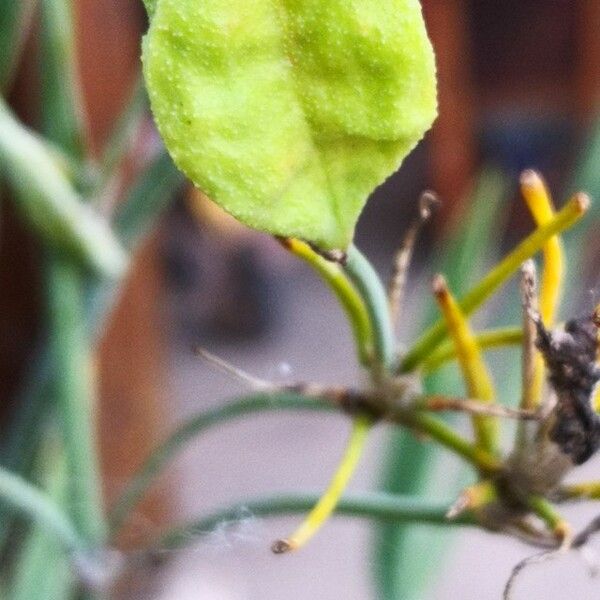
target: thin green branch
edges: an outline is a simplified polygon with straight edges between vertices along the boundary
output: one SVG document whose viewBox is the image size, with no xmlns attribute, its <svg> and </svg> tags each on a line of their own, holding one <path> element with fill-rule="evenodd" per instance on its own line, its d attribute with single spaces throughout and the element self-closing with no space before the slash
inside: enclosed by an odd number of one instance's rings
<svg viewBox="0 0 600 600">
<path fill-rule="evenodd" d="M 461 308 L 465 315 L 469 315 L 497 290 L 499 286 L 515 273 L 523 262 L 541 249 L 550 238 L 574 225 L 588 209 L 590 202 L 589 197 L 583 194 L 578 194 L 572 199 L 549 221 L 544 225 L 539 227 L 523 241 L 499 263 L 473 288 L 459 302 Z M 421 336 L 404 357 L 400 368 L 401 372 L 409 372 L 413 370 L 424 361 L 446 336 L 447 330 L 443 320 L 439 320 Z"/>
<path fill-rule="evenodd" d="M 147 97 L 141 76 L 135 83 L 124 109 L 119 117 L 103 150 L 96 188 L 101 190 L 112 177 L 115 171 L 131 146 L 134 135 L 139 128 L 144 118 L 147 108 Z"/>
<path fill-rule="evenodd" d="M 260 393 L 237 400 L 203 413 L 187 421 L 172 433 L 150 456 L 129 483 L 110 511 L 109 517 L 111 533 L 117 532 L 137 504 L 145 494 L 154 480 L 165 467 L 189 441 L 213 426 L 254 413 L 275 410 L 324 410 L 328 411 L 344 409 L 335 399 L 308 397 L 301 394 L 300 393 Z M 407 426 L 429 436 L 464 458 L 482 473 L 495 473 L 500 467 L 498 460 L 462 437 L 442 421 L 423 411 L 410 411 L 400 408 L 392 411 L 381 409 L 381 416 L 365 407 L 365 411 L 371 416 L 393 424 Z"/>
<path fill-rule="evenodd" d="M 10 583 L 10 600 L 41 600 L 69 598 L 74 582 L 74 575 L 71 563 L 73 558 L 65 553 L 58 538 L 39 527 L 30 527 L 24 537 L 21 533 L 17 562 L 15 560 L 15 572 Z M 64 454 L 51 436 L 46 436 L 43 441 L 43 447 L 39 454 L 39 463 L 36 470 L 46 493 L 58 506 L 64 507 L 66 503 L 66 485 L 67 481 Z M 14 546 L 10 549 L 14 553 Z"/>
<path fill-rule="evenodd" d="M 114 221 L 114 230 L 127 248 L 131 248 L 138 243 L 151 227 L 155 225 L 157 219 L 166 208 L 176 192 L 181 188 L 185 180 L 183 174 L 176 168 L 165 149 L 142 171 L 117 210 Z"/>
<path fill-rule="evenodd" d="M 474 335 L 475 340 L 480 348 L 484 350 L 500 348 L 507 346 L 519 345 L 522 342 L 523 334 L 522 328 L 510 326 L 495 329 L 491 329 L 479 332 Z M 420 368 L 424 374 L 429 374 L 435 371 L 448 362 L 456 358 L 456 349 L 454 345 L 451 341 L 447 340 L 439 344 L 435 350 L 429 354 L 427 358 L 421 363 Z"/>
<path fill-rule="evenodd" d="M 10 87 L 21 50 L 30 25 L 36 4 L 36 0 L 22 0 L 18 1 L 6 1 L 0 3 L 0 92 L 5 92 Z"/>
<path fill-rule="evenodd" d="M 273 552 L 278 554 L 299 549 L 306 545 L 309 540 L 321 530 L 331 516 L 345 491 L 363 453 L 373 422 L 369 417 L 360 414 L 353 421 L 351 434 L 342 457 L 328 486 L 303 520 L 290 536 L 276 541 L 272 547 Z"/>
<path fill-rule="evenodd" d="M 84 155 L 84 114 L 76 65 L 72 7 L 72 0 L 40 0 L 42 17 L 41 39 L 42 47 L 41 57 L 42 99 L 42 128 L 46 136 L 60 146 L 65 153 L 78 159 Z"/>
<path fill-rule="evenodd" d="M 386 292 L 380 279 L 370 263 L 352 243 L 348 248 L 345 266 L 346 271 L 363 298 L 369 317 L 373 331 L 373 343 L 376 363 L 385 369 L 392 369 L 396 358 L 395 342 Z"/>
<path fill-rule="evenodd" d="M 114 277 L 122 274 L 128 261 L 127 255 L 102 217 L 83 204 L 68 179 L 57 164 L 46 144 L 16 119 L 2 98 L 0 98 L 0 168 L 15 191 L 17 204 L 30 223 L 49 246 L 65 250 L 107 277 Z"/>
<path fill-rule="evenodd" d="M 570 535 L 570 527 L 564 519 L 550 502 L 543 497 L 535 495 L 531 495 L 524 501 L 530 510 L 544 522 L 551 531 L 554 534 L 562 540 L 566 536 Z"/>
<path fill-rule="evenodd" d="M 105 531 L 100 488 L 100 479 L 93 416 L 93 394 L 90 344 L 84 318 L 83 299 L 83 288 L 81 274 L 69 261 L 55 255 L 48 263 L 48 291 L 51 331 L 50 344 L 56 370 L 55 390 L 57 407 L 61 420 L 70 489 L 69 497 L 70 509 L 74 522 L 81 534 L 91 545 L 102 543 L 105 537 Z"/>
<path fill-rule="evenodd" d="M 417 411 L 405 414 L 404 424 L 411 426 L 435 440 L 465 459 L 483 474 L 492 474 L 498 472 L 501 468 L 502 464 L 499 459 L 483 449 L 476 446 L 461 436 L 453 429 L 443 421 L 424 411 Z"/>
<path fill-rule="evenodd" d="M 142 498 L 155 478 L 183 447 L 192 439 L 204 431 L 218 424 L 255 413 L 274 410 L 333 410 L 334 407 L 324 402 L 298 394 L 257 394 L 237 400 L 203 413 L 187 421 L 177 429 L 157 448 L 153 452 L 127 486 L 112 508 L 109 515 L 111 531 L 116 532 L 125 521 L 131 511 Z"/>
<path fill-rule="evenodd" d="M 77 532 L 74 525 L 67 516 L 48 495 L 38 489 L 20 477 L 0 467 L 0 498 L 14 509 L 30 519 L 46 531 L 56 536 L 68 552 L 86 549 L 86 543 Z"/>
<path fill-rule="evenodd" d="M 244 519 L 248 515 L 266 517 L 306 512 L 319 500 L 319 494 L 291 494 L 289 495 L 277 495 L 241 502 L 231 507 L 220 510 L 208 516 L 177 527 L 161 536 L 155 546 L 158 551 L 178 549 L 193 542 L 195 537 L 206 534 L 223 523 L 233 524 Z M 476 523 L 466 515 L 450 522 L 445 516 L 452 501 L 430 501 L 419 498 L 405 497 L 383 493 L 365 493 L 345 496 L 338 503 L 335 514 L 393 522 L 414 522 L 441 525 L 472 525 Z"/>
</svg>

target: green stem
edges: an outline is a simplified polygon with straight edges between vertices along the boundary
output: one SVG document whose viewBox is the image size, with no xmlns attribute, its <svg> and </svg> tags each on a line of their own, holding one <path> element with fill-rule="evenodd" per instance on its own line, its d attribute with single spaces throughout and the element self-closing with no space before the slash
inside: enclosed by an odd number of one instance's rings
<svg viewBox="0 0 600 600">
<path fill-rule="evenodd" d="M 80 533 L 91 545 L 103 543 L 105 536 L 105 528 L 101 505 L 100 479 L 93 416 L 92 366 L 89 341 L 84 318 L 82 274 L 64 257 L 53 255 L 48 263 L 49 281 L 48 288 L 51 329 L 51 348 L 56 369 L 55 387 L 58 411 L 61 418 L 70 489 L 69 500 L 73 520 Z"/>
<path fill-rule="evenodd" d="M 497 290 L 520 266 L 526 259 L 538 252 L 551 237 L 569 228 L 577 222 L 589 207 L 589 197 L 580 194 L 576 196 L 564 206 L 562 210 L 555 215 L 553 219 L 537 229 L 525 239 L 499 263 L 473 288 L 462 298 L 459 304 L 464 314 L 469 315 Z M 410 372 L 423 362 L 445 337 L 447 330 L 444 321 L 440 319 L 423 334 L 404 357 L 400 368 L 401 372 Z"/>
<path fill-rule="evenodd" d="M 455 219 L 433 252 L 431 272 L 444 273 L 459 298 L 480 276 L 484 263 L 495 259 L 497 248 L 492 233 L 502 229 L 506 204 L 504 201 L 509 189 L 507 176 L 484 164 L 474 183 L 473 192 L 462 204 L 464 210 L 455 212 Z M 383 600 L 424 598 L 440 571 L 439 566 L 442 560 L 451 534 L 407 525 L 386 524 L 377 528 L 374 571 L 377 587 L 376 597 Z M 438 493 L 442 491 L 455 498 L 465 484 L 466 471 L 462 466 L 452 479 L 442 481 L 435 476 L 441 463 L 445 464 L 446 458 L 434 444 L 424 444 L 406 432 L 398 432 L 389 441 L 386 459 L 383 490 L 399 494 L 424 496 L 429 492 Z M 425 393 L 445 393 L 459 385 L 459 373 L 454 369 L 439 370 L 423 381 Z M 410 316 L 426 326 L 440 315 L 431 299 L 424 303 L 415 303 L 410 312 Z"/>
<path fill-rule="evenodd" d="M 484 350 L 520 344 L 523 338 L 523 333 L 521 328 L 512 326 L 488 330 L 475 334 L 474 338 L 480 349 Z M 420 367 L 423 374 L 430 374 L 438 369 L 447 362 L 456 358 L 456 349 L 454 345 L 451 341 L 444 341 L 438 345 L 436 349 L 421 363 Z"/>
<path fill-rule="evenodd" d="M 113 507 L 110 513 L 111 532 L 116 532 L 125 521 L 127 517 L 143 496 L 155 478 L 183 447 L 192 439 L 204 431 L 218 424 L 258 412 L 286 409 L 291 410 L 332 410 L 336 408 L 323 402 L 297 394 L 256 394 L 224 405 L 203 413 L 187 421 L 168 437 L 159 447 L 155 449 L 139 471 L 132 479 Z"/>
<path fill-rule="evenodd" d="M 122 274 L 128 262 L 127 255 L 103 218 L 84 205 L 68 179 L 57 164 L 51 151 L 45 143 L 16 119 L 3 99 L 0 97 L 0 168 L 14 190 L 17 204 L 31 225 L 48 245 L 70 253 L 101 274 L 111 278 Z"/>
<path fill-rule="evenodd" d="M 33 365 L 24 390 L 19 395 L 20 401 L 15 404 L 22 407 L 19 411 L 17 426 L 7 431 L 8 441 L 2 445 L 2 455 L 6 461 L 5 466 L 21 473 L 26 472 L 38 447 L 50 410 L 49 389 L 54 385 L 55 370 L 48 347 L 45 343 L 36 353 L 37 357 Z M 183 180 L 183 176 L 176 169 L 166 153 L 162 154 L 142 172 L 122 207 L 115 224 L 115 230 L 127 247 L 134 248 L 143 236 L 152 226 L 158 215 L 166 206 L 174 190 Z M 115 294 L 107 292 L 106 286 L 98 285 L 93 288 L 86 312 L 86 322 L 92 337 L 102 330 L 102 326 Z M 0 509 L 0 548 L 4 548 L 4 543 L 9 533 L 10 525 L 7 514 Z"/>
<path fill-rule="evenodd" d="M 434 439 L 444 446 L 462 457 L 484 474 L 492 474 L 497 472 L 502 466 L 501 461 L 488 452 L 478 447 L 461 436 L 443 421 L 424 411 L 417 411 L 408 414 L 405 420 L 407 425 L 412 426 Z"/>
<path fill-rule="evenodd" d="M 42 66 L 41 71 L 43 108 L 42 112 L 43 130 L 47 137 L 60 145 L 62 150 L 73 157 L 80 158 L 84 151 L 84 139 L 83 112 L 75 58 L 75 42 L 73 31 L 72 0 L 40 0 L 42 11 Z"/>
<path fill-rule="evenodd" d="M 254 413 L 276 410 L 309 410 L 332 411 L 339 410 L 339 406 L 328 402 L 299 394 L 285 393 L 270 394 L 262 393 L 236 400 L 201 414 L 188 420 L 172 433 L 159 447 L 154 450 L 141 468 L 131 480 L 112 508 L 109 515 L 111 533 L 116 533 L 126 520 L 132 510 L 143 497 L 156 477 L 189 441 L 213 426 Z M 466 459 L 480 471 L 486 473 L 495 472 L 499 467 L 498 459 L 479 449 L 456 433 L 452 428 L 433 416 L 421 411 L 409 412 L 403 409 L 386 415 L 386 421 L 396 424 L 408 426 L 428 435 L 443 445 Z"/>
<path fill-rule="evenodd" d="M 6 92 L 10 87 L 21 50 L 31 23 L 32 17 L 35 11 L 36 0 L 21 0 L 17 2 L 0 2 L 0 92 Z"/>
<path fill-rule="evenodd" d="M 562 529 L 566 527 L 566 523 L 564 519 L 549 501 L 542 497 L 533 495 L 527 498 L 526 501 L 527 506 L 555 533 L 563 533 Z"/>
<path fill-rule="evenodd" d="M 113 176 L 116 169 L 131 146 L 133 138 L 143 119 L 147 108 L 147 97 L 141 76 L 136 82 L 126 105 L 119 117 L 104 148 L 100 164 L 100 170 L 96 184 L 96 191 L 100 191 Z"/>
<path fill-rule="evenodd" d="M 442 525 L 471 525 L 476 523 L 466 516 L 450 521 L 445 516 L 451 501 L 432 501 L 383 493 L 364 493 L 345 496 L 339 502 L 336 508 L 336 514 L 393 522 L 415 522 Z M 276 495 L 243 502 L 192 522 L 179 526 L 160 537 L 156 547 L 158 551 L 178 549 L 190 544 L 194 537 L 208 533 L 222 523 L 234 523 L 243 519 L 245 515 L 262 516 L 273 516 L 305 512 L 315 505 L 319 498 L 319 494 L 291 494 L 289 495 Z"/>
<path fill-rule="evenodd" d="M 69 598 L 74 582 L 71 561 L 72 557 L 65 553 L 58 538 L 39 527 L 31 527 L 20 544 L 18 559 L 15 563 L 15 573 L 11 580 L 10 600 L 48 600 L 48 598 Z M 65 494 L 67 481 L 64 454 L 61 448 L 57 447 L 56 440 L 45 436 L 36 471 L 49 497 L 59 506 L 66 506 Z"/>
<path fill-rule="evenodd" d="M 69 552 L 83 550 L 86 546 L 85 542 L 77 532 L 74 525 L 50 497 L 20 477 L 0 467 L 0 498 L 14 509 L 30 519 L 46 531 L 56 536 Z"/>
<path fill-rule="evenodd" d="M 349 245 L 345 267 L 346 271 L 363 298 L 373 331 L 373 340 L 376 363 L 387 370 L 392 370 L 396 358 L 395 349 L 395 343 L 386 292 L 380 279 L 371 264 L 354 245 Z"/>
<path fill-rule="evenodd" d="M 114 221 L 114 230 L 126 248 L 133 248 L 140 240 L 155 224 L 157 219 L 167 207 L 174 194 L 181 188 L 185 180 L 183 174 L 176 168 L 165 149 L 141 172 L 117 210 Z"/>
</svg>

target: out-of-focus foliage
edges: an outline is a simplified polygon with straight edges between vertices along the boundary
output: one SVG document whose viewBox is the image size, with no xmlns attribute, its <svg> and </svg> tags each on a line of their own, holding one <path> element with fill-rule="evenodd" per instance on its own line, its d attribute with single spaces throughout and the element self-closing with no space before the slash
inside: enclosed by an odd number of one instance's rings
<svg viewBox="0 0 600 600">
<path fill-rule="evenodd" d="M 5 90 L 9 85 L 17 59 L 20 47 L 23 40 L 25 27 L 35 5 L 35 0 L 21 0 L 17 1 L 5 1 L 0 4 L 0 92 Z"/>
</svg>

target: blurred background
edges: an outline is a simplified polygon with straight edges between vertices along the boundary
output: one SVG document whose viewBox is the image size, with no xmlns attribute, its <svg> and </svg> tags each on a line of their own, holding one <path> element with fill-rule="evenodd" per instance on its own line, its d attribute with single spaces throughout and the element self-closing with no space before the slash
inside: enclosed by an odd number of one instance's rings
<svg viewBox="0 0 600 600">
<path fill-rule="evenodd" d="M 427 281 L 465 228 L 488 233 L 465 259 L 469 273 L 479 272 L 533 227 L 526 209 L 515 199 L 519 171 L 533 166 L 545 175 L 559 205 L 576 189 L 585 188 L 597 201 L 592 215 L 568 242 L 570 277 L 562 317 L 569 317 L 600 298 L 600 252 L 595 237 L 600 221 L 600 3 L 596 0 L 425 0 L 421 3 L 438 62 L 440 115 L 433 129 L 394 176 L 376 191 L 358 225 L 357 242 L 385 276 L 390 270 L 391 258 L 413 216 L 420 191 L 429 187 L 439 194 L 444 203 L 418 243 L 402 337 L 408 341 L 426 317 Z M 163 212 L 137 245 L 127 281 L 97 337 L 98 425 L 105 502 L 110 504 L 155 445 L 186 417 L 244 393 L 243 387 L 198 360 L 190 349 L 197 343 L 257 376 L 277 381 L 302 380 L 352 384 L 358 373 L 347 326 L 333 298 L 309 270 L 289 256 L 271 239 L 243 228 L 190 188 L 168 167 L 155 182 L 167 199 Z M 375 528 L 361 522 L 335 518 L 306 549 L 296 555 L 274 558 L 269 552 L 270 541 L 289 532 L 299 518 L 263 520 L 248 513 L 239 527 L 223 527 L 191 544 L 191 550 L 166 555 L 162 564 L 124 582 L 115 597 L 166 600 L 268 600 L 401 598 L 405 599 L 498 598 L 512 566 L 532 551 L 516 542 L 472 530 L 450 535 L 433 528 Z M 286 414 L 263 415 L 215 429 L 185 450 L 137 511 L 120 540 L 126 549 L 171 523 L 267 492 L 323 489 L 342 451 L 349 425 L 343 417 Z M 46 338 L 44 250 L 16 207 L 10 189 L 0 183 L 0 415 L 5 464 L 28 401 L 26 386 Z M 72 4 L 77 79 L 82 83 L 78 102 L 85 127 L 84 148 L 90 157 L 101 157 L 111 131 L 138 86 L 140 39 L 147 25 L 142 4 L 133 0 L 78 0 Z M 415 451 L 415 441 L 377 429 L 352 485 L 353 489 L 387 489 L 452 496 L 466 479 L 457 464 L 438 453 Z M 32 0 L 17 0 L 22 24 L 18 38 L 4 41 L 20 48 L 1 88 L 16 113 L 32 128 L 45 131 L 43 108 L 47 83 L 44 59 L 49 50 L 40 23 L 40 7 Z M 600 583 L 589 578 L 579 557 L 568 556 L 524 575 L 520 598 L 597 598 Z M 111 215 L 122 193 L 147 164 L 162 154 L 147 110 L 128 132 L 127 152 L 97 205 Z M 494 353 L 504 399 L 516 401 L 519 385 L 518 354 Z M 514 322 L 520 314 L 516 292 L 510 289 L 480 319 L 482 323 Z M 579 507 L 568 515 L 579 525 L 594 514 L 593 507 Z M 598 460 L 582 468 L 581 476 L 593 477 L 599 465 Z M 15 527 L 7 544 L 18 544 L 24 528 Z M 48 418 L 38 405 L 30 424 Z M 0 20 L 0 39 L 9 33 Z"/>
</svg>

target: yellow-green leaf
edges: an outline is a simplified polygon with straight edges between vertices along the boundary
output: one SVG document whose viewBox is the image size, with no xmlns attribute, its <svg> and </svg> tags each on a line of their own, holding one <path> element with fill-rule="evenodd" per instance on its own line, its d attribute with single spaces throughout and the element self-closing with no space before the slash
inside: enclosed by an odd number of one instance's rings
<svg viewBox="0 0 600 600">
<path fill-rule="evenodd" d="M 153 0 L 151 25 L 143 46 L 144 71 L 155 119 L 163 139 L 176 164 L 205 193 L 248 226 L 276 234 L 304 239 L 326 249 L 346 247 L 352 238 L 355 224 L 369 194 L 398 167 L 402 160 L 430 126 L 436 114 L 436 92 L 434 59 L 417 0 Z"/>
</svg>

